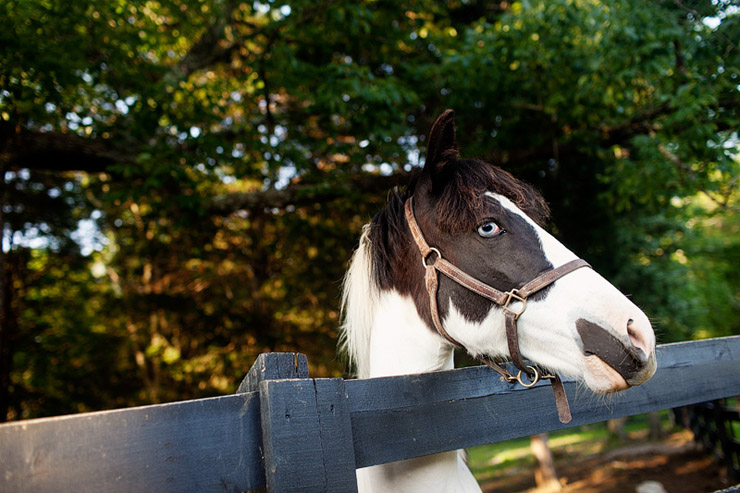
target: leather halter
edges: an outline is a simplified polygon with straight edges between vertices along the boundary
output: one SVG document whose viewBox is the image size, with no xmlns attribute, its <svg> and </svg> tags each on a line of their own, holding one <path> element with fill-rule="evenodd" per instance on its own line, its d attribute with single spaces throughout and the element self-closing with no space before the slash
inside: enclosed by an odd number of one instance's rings
<svg viewBox="0 0 740 493">
<path fill-rule="evenodd" d="M 414 216 L 411 197 L 405 203 L 405 215 L 413 238 L 420 252 L 425 270 L 425 283 L 429 298 L 429 304 L 433 323 L 438 333 L 454 345 L 463 348 L 463 344 L 454 339 L 444 328 L 439 315 L 437 302 L 438 286 L 438 271 L 460 285 L 502 307 L 505 314 L 505 323 L 508 349 L 514 365 L 520 370 L 517 377 L 483 355 L 476 358 L 502 375 L 503 379 L 510 382 L 517 381 L 525 387 L 532 387 L 541 379 L 546 379 L 551 381 L 559 417 L 561 423 L 568 423 L 572 419 L 567 399 L 562 382 L 558 375 L 545 373 L 533 366 L 525 364 L 519 351 L 518 336 L 516 321 L 525 312 L 528 297 L 548 286 L 562 277 L 582 267 L 592 267 L 583 259 L 576 259 L 556 268 L 547 271 L 517 289 L 506 292 L 501 291 L 474 278 L 445 259 L 439 249 L 428 245 Z M 514 301 L 522 303 L 518 310 L 509 305 Z M 527 376 L 528 381 L 522 380 L 522 373 Z"/>
</svg>

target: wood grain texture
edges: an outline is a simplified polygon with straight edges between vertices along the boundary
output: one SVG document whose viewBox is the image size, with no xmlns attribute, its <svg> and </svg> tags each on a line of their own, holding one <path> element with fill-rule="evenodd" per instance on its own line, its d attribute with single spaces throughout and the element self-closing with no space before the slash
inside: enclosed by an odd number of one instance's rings
<svg viewBox="0 0 740 493">
<path fill-rule="evenodd" d="M 353 491 L 355 468 L 560 429 L 551 389 L 545 383 L 528 390 L 503 382 L 498 374 L 484 366 L 433 373 L 363 380 L 320 379 L 272 380 L 286 374 L 307 376 L 307 368 L 290 353 L 289 357 L 265 355 L 250 381 L 259 383 L 260 392 L 85 414 L 0 424 L 0 491 L 84 491 L 107 492 L 152 491 L 241 491 L 262 488 L 266 483 L 261 447 L 264 433 L 266 458 L 275 491 Z M 572 426 L 716 399 L 740 394 L 740 336 L 659 346 L 657 374 L 646 384 L 612 396 L 599 398 L 572 381 L 565 382 L 573 413 Z"/>
<path fill-rule="evenodd" d="M 62 491 L 129 492 L 243 491 L 263 487 L 265 483 L 260 451 L 259 398 L 256 392 L 228 396 L 111 411 L 16 422 L 0 426 L 0 491 L 15 492 L 58 492 Z"/>
<path fill-rule="evenodd" d="M 239 386 L 237 393 L 252 391 L 258 391 L 260 382 L 267 380 L 292 379 L 299 378 L 308 378 L 309 375 L 306 355 L 301 353 L 278 352 L 260 354 Z"/>
<path fill-rule="evenodd" d="M 258 386 L 265 379 L 308 378 L 307 357 L 299 353 L 266 353 L 259 356 L 239 387 L 238 395 L 103 412 L 26 421 L 0 426 L 0 491 L 88 491 L 115 492 L 140 491 L 241 491 L 263 488 L 266 484 L 263 464 Z"/>
<path fill-rule="evenodd" d="M 565 385 L 573 413 L 573 421 L 566 426 L 559 422 L 551 390 L 546 382 L 528 390 L 500 380 L 500 375 L 485 367 L 477 367 L 425 374 L 352 381 L 346 383 L 350 401 L 353 433 L 357 468 L 423 455 L 509 439 L 574 426 L 740 394 L 740 336 L 700 341 L 663 345 L 658 348 L 658 372 L 649 382 L 621 393 L 602 397 L 596 396 L 575 382 L 567 381 Z"/>
<path fill-rule="evenodd" d="M 260 388 L 261 410 L 267 485 L 269 491 L 282 492 L 318 492 L 331 491 L 335 492 L 356 491 L 355 464 L 348 402 L 343 379 L 301 379 L 301 380 L 264 381 Z"/>
</svg>

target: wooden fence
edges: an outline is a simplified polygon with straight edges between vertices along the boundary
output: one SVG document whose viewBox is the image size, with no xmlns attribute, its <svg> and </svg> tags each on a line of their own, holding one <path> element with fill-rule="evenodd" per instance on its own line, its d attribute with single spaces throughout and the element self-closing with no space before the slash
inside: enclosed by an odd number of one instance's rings
<svg viewBox="0 0 740 493">
<path fill-rule="evenodd" d="M 545 384 L 526 390 L 501 381 L 498 374 L 483 366 L 424 374 L 363 380 L 309 379 L 305 355 L 289 353 L 261 354 L 235 395 L 118 410 L 0 424 L 0 491 L 92 491 L 96 492 L 193 491 L 247 491 L 266 487 L 270 491 L 356 491 L 355 472 L 356 468 L 565 428 L 558 420 L 550 387 Z M 658 372 L 648 383 L 608 398 L 598 398 L 572 381 L 565 384 L 572 406 L 573 426 L 712 400 L 740 394 L 740 336 L 659 346 L 658 351 Z"/>
<path fill-rule="evenodd" d="M 719 399 L 676 409 L 674 413 L 678 422 L 693 432 L 695 440 L 702 445 L 705 451 L 712 454 L 726 467 L 728 476 L 735 481 L 740 481 L 740 401 L 736 401 L 733 407 L 727 404 L 728 399 Z M 740 378 L 739 374 L 736 378 Z"/>
</svg>

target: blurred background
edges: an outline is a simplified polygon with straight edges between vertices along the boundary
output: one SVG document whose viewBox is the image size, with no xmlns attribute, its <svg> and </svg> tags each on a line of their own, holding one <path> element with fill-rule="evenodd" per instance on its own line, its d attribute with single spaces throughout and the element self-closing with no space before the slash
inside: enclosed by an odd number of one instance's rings
<svg viewBox="0 0 740 493">
<path fill-rule="evenodd" d="M 456 110 L 461 153 L 495 162 L 541 190 L 553 208 L 551 229 L 565 243 L 632 298 L 652 317 L 660 343 L 740 333 L 740 9 L 737 1 L 461 0 L 288 0 L 247 2 L 238 0 L 3 0 L 0 4 L 0 194 L 3 230 L 0 274 L 0 420 L 15 420 L 233 393 L 259 352 L 296 350 L 307 354 L 312 376 L 347 376 L 344 360 L 336 355 L 341 279 L 362 227 L 383 205 L 389 191 L 423 163 L 426 136 L 435 117 L 447 107 Z"/>
</svg>

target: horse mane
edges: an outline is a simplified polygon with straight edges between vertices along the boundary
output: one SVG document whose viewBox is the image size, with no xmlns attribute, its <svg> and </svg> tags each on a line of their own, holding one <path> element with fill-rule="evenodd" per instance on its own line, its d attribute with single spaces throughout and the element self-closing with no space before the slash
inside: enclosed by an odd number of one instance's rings
<svg viewBox="0 0 740 493">
<path fill-rule="evenodd" d="M 370 335 L 380 295 L 380 289 L 374 277 L 373 269 L 372 254 L 374 248 L 369 238 L 372 222 L 364 226 L 358 247 L 353 255 L 344 279 L 341 308 L 342 320 L 340 329 L 339 350 L 348 357 L 349 366 L 358 378 L 369 378 L 369 361 Z"/>
<path fill-rule="evenodd" d="M 406 188 L 392 190 L 385 208 L 376 214 L 369 223 L 364 226 L 358 247 L 351 260 L 344 280 L 342 300 L 342 325 L 340 329 L 339 350 L 348 356 L 350 366 L 358 378 L 367 378 L 369 374 L 370 335 L 381 291 L 393 289 L 395 280 L 404 273 L 397 270 L 411 270 L 414 266 L 393 261 L 399 258 L 404 258 L 413 244 L 404 214 L 404 203 L 415 191 L 424 175 L 423 171 L 413 177 Z M 529 185 L 517 179 L 505 170 L 484 161 L 475 159 L 460 159 L 455 157 L 445 164 L 437 177 L 433 179 L 432 193 L 435 197 L 438 226 L 447 233 L 458 234 L 475 229 L 480 218 L 478 213 L 484 208 L 484 192 L 493 192 L 507 197 L 538 224 L 542 225 L 549 218 L 549 207 L 540 193 Z M 424 289 L 421 282 L 417 289 Z"/>
</svg>

